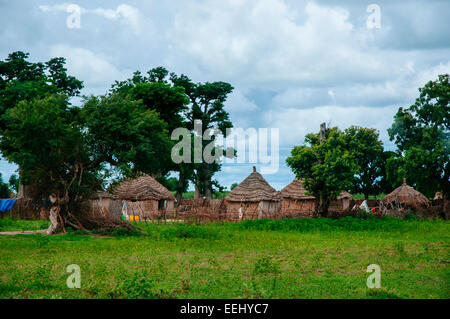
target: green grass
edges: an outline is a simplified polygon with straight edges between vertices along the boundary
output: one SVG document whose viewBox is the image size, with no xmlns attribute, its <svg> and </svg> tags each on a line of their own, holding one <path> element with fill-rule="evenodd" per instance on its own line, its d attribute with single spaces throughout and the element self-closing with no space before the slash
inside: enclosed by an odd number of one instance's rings
<svg viewBox="0 0 450 319">
<path fill-rule="evenodd" d="M 230 192 L 231 191 L 218 192 L 217 190 L 215 193 L 214 191 L 213 198 L 216 199 L 222 199 L 226 197 Z M 187 200 L 188 199 L 193 199 L 195 196 L 195 192 L 193 191 L 187 191 L 182 194 L 182 198 Z M 175 195 L 176 191 L 172 191 L 173 195 Z"/>
<path fill-rule="evenodd" d="M 45 220 L 14 220 L 10 218 L 0 218 L 0 232 L 18 231 L 31 230 L 38 230 L 45 229 L 49 227 L 49 221 Z"/>
<path fill-rule="evenodd" d="M 339 219 L 265 220 L 247 221 L 240 223 L 231 223 L 200 225 L 138 223 L 147 235 L 139 236 L 94 237 L 73 233 L 52 236 L 34 235 L 0 236 L 0 298 L 391 298 L 449 298 L 449 221 L 379 219 L 361 216 Z M 69 289 L 66 285 L 66 266 L 77 263 L 81 268 L 81 289 Z M 370 264 L 378 264 L 381 268 L 381 289 L 368 289 L 365 282 L 370 274 L 365 271 Z M 22 229 L 26 223 L 36 229 L 36 222 L 21 221 L 16 224 Z"/>
<path fill-rule="evenodd" d="M 370 199 L 382 200 L 383 199 L 386 197 L 386 194 L 382 193 L 383 194 L 375 195 L 370 195 L 369 198 Z M 352 195 L 352 199 L 357 200 L 361 200 L 365 199 L 364 194 L 358 193 L 359 194 L 354 194 Z"/>
</svg>

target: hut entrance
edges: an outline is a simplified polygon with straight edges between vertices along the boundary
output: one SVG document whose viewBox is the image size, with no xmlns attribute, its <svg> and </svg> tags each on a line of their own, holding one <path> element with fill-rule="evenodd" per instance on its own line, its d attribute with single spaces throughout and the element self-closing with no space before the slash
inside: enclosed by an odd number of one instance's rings
<svg viewBox="0 0 450 319">
<path fill-rule="evenodd" d="M 166 200 L 159 200 L 158 203 L 158 210 L 162 210 L 161 211 L 166 209 Z"/>
</svg>

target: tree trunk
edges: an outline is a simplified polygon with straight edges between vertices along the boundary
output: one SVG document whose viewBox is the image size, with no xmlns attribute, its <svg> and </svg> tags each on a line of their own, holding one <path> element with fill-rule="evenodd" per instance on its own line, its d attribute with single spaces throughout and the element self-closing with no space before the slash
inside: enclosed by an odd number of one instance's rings
<svg viewBox="0 0 450 319">
<path fill-rule="evenodd" d="M 181 169 L 179 173 L 179 178 L 175 196 L 176 200 L 176 207 L 178 207 L 181 203 L 183 191 L 185 189 L 186 179 Z"/>
<path fill-rule="evenodd" d="M 58 205 L 54 205 L 50 210 L 49 218 L 51 223 L 48 229 L 47 228 L 47 233 L 48 235 L 52 235 L 56 230 L 62 228 L 62 226 L 60 222 L 59 213 L 61 209 L 62 208 Z"/>
<path fill-rule="evenodd" d="M 200 190 L 199 187 L 199 179 L 198 172 L 196 173 L 195 182 L 196 180 L 195 185 L 195 190 L 194 197 L 195 199 L 199 199 L 201 196 Z"/>
<path fill-rule="evenodd" d="M 209 164 L 204 164 L 202 168 L 202 172 L 204 188 L 204 195 L 206 199 L 212 199 L 212 181 L 211 183 L 212 175 L 210 169 L 208 165 Z"/>
<path fill-rule="evenodd" d="M 317 216 L 320 216 L 325 218 L 328 216 L 328 212 L 329 204 L 330 204 L 329 199 L 327 195 L 323 193 L 320 193 L 319 198 L 316 199 L 316 203 L 315 212 Z"/>
</svg>

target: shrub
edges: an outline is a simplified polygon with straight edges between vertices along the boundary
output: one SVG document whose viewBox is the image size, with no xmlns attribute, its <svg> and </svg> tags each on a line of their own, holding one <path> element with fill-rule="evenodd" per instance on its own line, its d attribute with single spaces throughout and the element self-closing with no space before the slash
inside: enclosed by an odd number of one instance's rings
<svg viewBox="0 0 450 319">
<path fill-rule="evenodd" d="M 140 299 L 144 298 L 149 299 L 154 299 L 155 297 L 153 291 L 154 287 L 154 283 L 152 279 L 148 278 L 149 276 L 146 271 L 137 271 L 129 275 L 126 275 L 120 286 L 120 293 L 124 298 L 131 299 Z"/>
<path fill-rule="evenodd" d="M 181 224 L 177 224 L 163 230 L 159 233 L 159 237 L 164 239 L 168 239 L 168 240 L 176 238 L 190 238 L 211 239 L 218 239 L 218 232 L 214 230 L 202 226 L 188 225 Z"/>
<path fill-rule="evenodd" d="M 401 220 L 388 217 L 379 218 L 373 217 L 371 214 L 365 215 L 360 214 L 356 216 L 349 216 L 338 219 L 321 218 L 313 219 L 294 219 L 272 220 L 265 219 L 255 220 L 246 220 L 241 222 L 238 227 L 242 229 L 276 231 L 297 231 L 301 232 L 322 231 L 334 231 L 338 230 L 345 231 L 385 230 L 393 230 L 401 228 Z"/>
</svg>

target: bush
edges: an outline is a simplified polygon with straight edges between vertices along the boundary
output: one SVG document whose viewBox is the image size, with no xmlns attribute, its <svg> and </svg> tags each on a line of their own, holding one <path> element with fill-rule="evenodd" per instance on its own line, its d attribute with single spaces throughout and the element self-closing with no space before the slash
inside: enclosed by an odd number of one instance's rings
<svg viewBox="0 0 450 319">
<path fill-rule="evenodd" d="M 407 212 L 406 216 L 405 214 L 405 219 L 408 220 L 418 220 L 419 218 L 416 214 L 411 212 Z"/>
<path fill-rule="evenodd" d="M 149 278 L 149 274 L 145 271 L 137 271 L 128 275 L 124 275 L 125 277 L 121 284 L 119 294 L 123 297 L 129 299 L 140 299 L 144 298 L 149 299 L 154 299 L 155 297 L 153 290 L 154 288 L 154 284 L 153 280 Z"/>
<path fill-rule="evenodd" d="M 185 238 L 190 238 L 211 239 L 218 239 L 218 232 L 208 228 L 200 226 L 192 225 L 176 224 L 171 227 L 164 229 L 159 233 L 159 237 L 164 239 Z"/>
<path fill-rule="evenodd" d="M 400 220 L 388 217 L 377 218 L 370 214 L 365 215 L 360 214 L 355 216 L 349 216 L 338 219 L 321 218 L 313 219 L 295 219 L 273 220 L 264 219 L 256 220 L 246 220 L 241 222 L 238 227 L 242 229 L 262 230 L 271 231 L 297 231 L 301 232 L 322 231 L 336 231 L 334 230 L 351 231 L 378 230 L 393 230 L 401 228 Z"/>
</svg>

